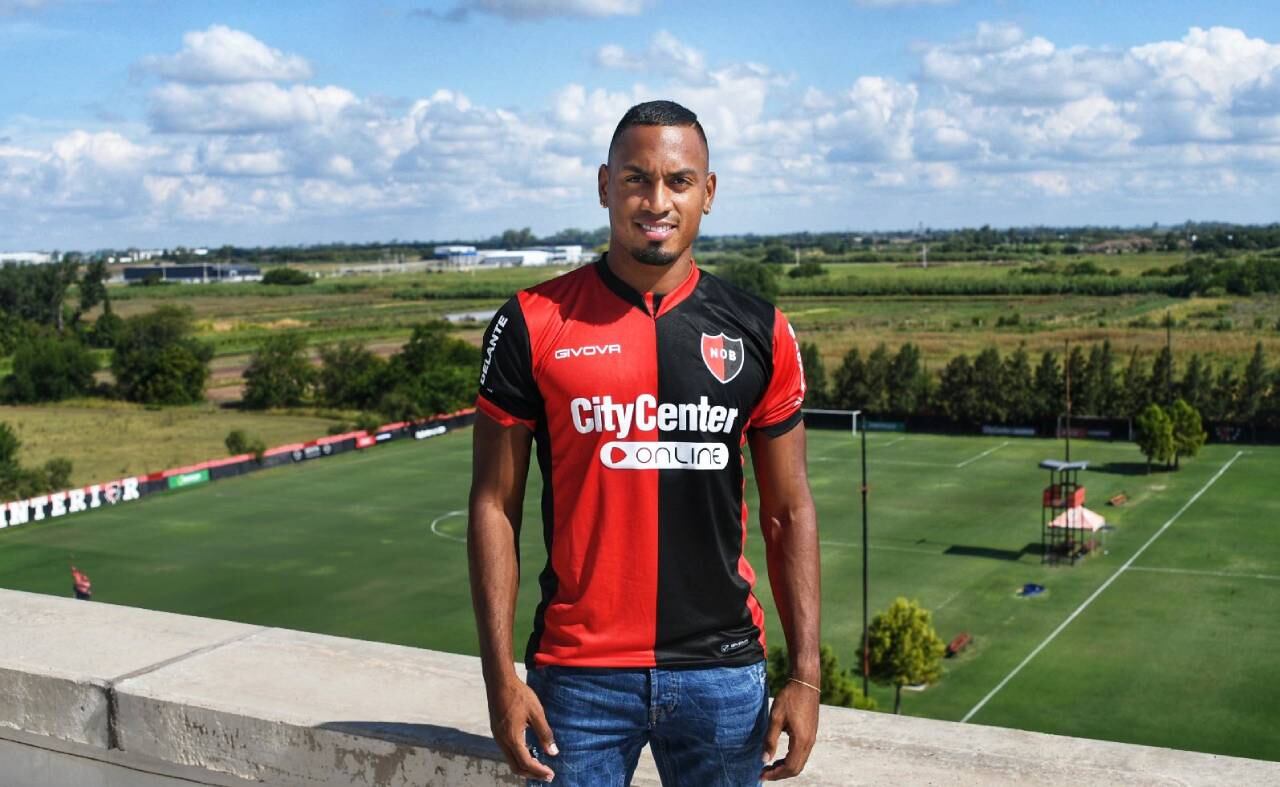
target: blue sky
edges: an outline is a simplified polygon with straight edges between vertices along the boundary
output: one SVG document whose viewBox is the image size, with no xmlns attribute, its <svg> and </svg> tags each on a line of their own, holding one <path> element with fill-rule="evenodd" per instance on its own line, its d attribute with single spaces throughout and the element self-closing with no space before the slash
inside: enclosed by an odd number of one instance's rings
<svg viewBox="0 0 1280 787">
<path fill-rule="evenodd" d="M 605 223 L 594 196 L 594 175 L 613 125 L 630 104 L 651 98 L 674 97 L 698 112 L 708 130 L 721 193 L 703 231 L 712 233 L 1043 224 L 1170 224 L 1185 220 L 1276 221 L 1280 184 L 1280 16 L 1259 3 L 927 0 L 832 0 L 823 3 L 675 2 L 668 0 L 489 0 L 209 3 L 107 0 L 0 0 L 0 250 L 483 237 L 526 225 L 541 233 Z"/>
</svg>

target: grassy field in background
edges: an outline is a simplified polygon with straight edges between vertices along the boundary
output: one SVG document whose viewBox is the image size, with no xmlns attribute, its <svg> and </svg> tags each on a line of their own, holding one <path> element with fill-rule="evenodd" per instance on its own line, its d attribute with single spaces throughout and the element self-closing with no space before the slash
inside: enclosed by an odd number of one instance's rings
<svg viewBox="0 0 1280 787">
<path fill-rule="evenodd" d="M 22 464 L 33 466 L 59 455 L 73 461 L 72 483 L 86 484 L 178 467 L 226 455 L 225 436 L 235 428 L 262 439 L 268 447 L 323 437 L 335 420 L 311 416 L 244 412 L 205 405 L 151 409 L 123 402 L 84 400 L 51 405 L 23 406 L 0 406 L 0 421 L 10 424 L 22 442 L 19 457 Z"/>
<path fill-rule="evenodd" d="M 911 340 L 921 347 L 925 361 L 938 368 L 959 351 L 973 354 L 990 345 L 1008 353 L 1024 342 L 1032 353 L 1061 348 L 1064 342 L 1089 343 L 1109 338 L 1122 354 L 1136 347 L 1144 356 L 1154 354 L 1166 339 L 1161 322 L 1167 313 L 1175 319 L 1174 350 L 1183 362 L 1193 351 L 1243 363 L 1260 340 L 1273 357 L 1280 354 L 1280 296 L 1177 298 L 1162 294 L 1085 295 L 807 296 L 789 294 L 809 281 L 782 277 L 780 307 L 790 316 L 804 339 L 816 343 L 830 368 L 853 346 L 867 351 L 882 340 L 894 347 Z M 347 338 L 391 348 L 406 340 L 416 324 L 452 313 L 495 309 L 508 294 L 563 272 L 563 268 L 517 268 L 484 271 L 371 275 L 323 279 L 310 286 L 293 288 L 253 284 L 178 285 L 112 289 L 118 314 L 129 316 L 147 311 L 164 302 L 188 306 L 195 312 L 199 337 L 213 343 L 217 354 L 211 388 L 234 387 L 251 353 L 267 336 L 280 332 L 299 333 L 312 346 Z M 1016 265 L 993 263 L 952 263 L 921 268 L 897 263 L 828 264 L 825 281 L 1002 281 L 1019 276 Z M 1089 261 L 1129 278 L 1182 261 L 1177 254 L 1058 257 L 1056 263 Z M 478 343 L 483 324 L 460 327 L 464 339 Z"/>
<path fill-rule="evenodd" d="M 972 717 L 974 722 L 1279 760 L 1280 687 L 1274 680 L 1273 654 L 1280 645 L 1280 544 L 1280 503 L 1268 486 L 1280 471 L 1280 449 L 1213 445 L 1176 473 L 1147 474 L 1132 443 L 1078 442 L 1072 456 L 1093 462 L 1084 475 L 1092 505 L 1116 525 L 1101 553 L 1072 568 L 1043 566 L 1038 555 L 1040 490 L 1047 480 L 1037 461 L 1060 454 L 1060 444 L 1044 440 L 875 434 L 869 436 L 872 612 L 901 594 L 930 608 L 943 639 L 968 630 L 974 645 L 947 665 L 940 685 L 904 696 L 903 712 L 954 721 L 964 717 L 1075 612 L 1077 616 Z M 463 540 L 471 435 L 466 429 L 423 443 L 401 443 L 148 498 L 136 503 L 0 532 L 0 586 L 68 596 L 68 556 L 90 573 L 101 601 L 475 654 Z M 823 637 L 849 666 L 855 665 L 861 622 L 858 444 L 845 432 L 810 431 L 809 459 L 823 542 Z M 536 476 L 530 483 L 521 542 L 525 559 L 517 629 L 518 653 L 529 630 L 542 554 Z M 767 610 L 770 642 L 782 643 L 767 584 L 760 538 L 753 524 L 747 553 L 762 576 L 758 592 Z M 1013 592 L 1027 581 L 1044 584 L 1047 594 L 1023 600 Z M 1122 490 L 1132 502 L 1117 510 L 1103 501 Z M 882 707 L 892 707 L 889 689 L 874 687 Z"/>
</svg>

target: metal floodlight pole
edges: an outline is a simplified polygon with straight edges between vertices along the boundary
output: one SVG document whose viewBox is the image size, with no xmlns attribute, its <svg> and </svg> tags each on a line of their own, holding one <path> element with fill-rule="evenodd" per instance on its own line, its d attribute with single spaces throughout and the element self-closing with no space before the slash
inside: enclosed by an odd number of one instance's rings
<svg viewBox="0 0 1280 787">
<path fill-rule="evenodd" d="M 862 657 L 863 697 L 869 696 L 869 653 L 868 620 L 869 603 L 868 598 L 869 555 L 868 532 L 868 494 L 866 444 L 866 419 L 864 418 L 861 433 L 861 485 L 860 490 L 862 510 Z M 854 424 L 856 428 L 858 416 L 862 411 L 858 410 L 853 413 Z"/>
</svg>

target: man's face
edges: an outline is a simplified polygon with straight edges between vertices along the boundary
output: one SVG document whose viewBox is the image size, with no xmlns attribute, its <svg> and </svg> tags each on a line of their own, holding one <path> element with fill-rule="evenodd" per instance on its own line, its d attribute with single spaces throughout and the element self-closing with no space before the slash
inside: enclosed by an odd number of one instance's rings
<svg viewBox="0 0 1280 787">
<path fill-rule="evenodd" d="M 618 247 L 643 264 L 666 266 L 687 255 L 697 235 L 702 215 L 710 211 L 715 189 L 715 174 L 708 172 L 707 151 L 697 131 L 692 126 L 631 126 L 617 140 L 607 165 L 602 165 L 599 172 L 599 188 L 601 203 L 609 208 L 612 248 Z"/>
</svg>

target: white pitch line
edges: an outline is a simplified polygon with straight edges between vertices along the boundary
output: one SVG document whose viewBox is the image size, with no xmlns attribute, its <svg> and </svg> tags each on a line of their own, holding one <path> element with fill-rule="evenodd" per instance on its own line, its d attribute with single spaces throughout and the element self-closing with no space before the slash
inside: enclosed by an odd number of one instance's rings
<svg viewBox="0 0 1280 787">
<path fill-rule="evenodd" d="M 466 543 L 466 539 L 447 533 L 441 532 L 437 527 L 440 522 L 448 518 L 467 514 L 466 510 L 454 510 L 441 515 L 432 520 L 430 526 L 431 532 L 440 537 L 460 543 Z"/>
<path fill-rule="evenodd" d="M 1005 441 L 1000 444 L 969 459 L 954 465 L 957 468 L 961 468 L 998 450 L 1008 445 L 1010 441 Z"/>
<path fill-rule="evenodd" d="M 890 447 L 899 443 L 906 439 L 905 437 L 900 437 L 887 443 L 883 447 Z"/>
<path fill-rule="evenodd" d="M 1233 572 L 1187 569 L 1160 567 L 1134 566 L 1130 570 L 1138 571 L 1194 575 L 1228 578 L 1255 579 L 1280 581 L 1280 575 L 1256 574 Z"/>
<path fill-rule="evenodd" d="M 1135 560 L 1153 543 L 1206 491 L 1210 488 L 1243 453 L 1239 451 L 1229 460 L 1154 534 L 1115 572 L 1079 606 L 1024 659 L 960 720 L 961 724 L 967 722 L 1025 667 L 1039 653 L 1046 647 L 1109 586 L 1132 565 Z"/>
</svg>

